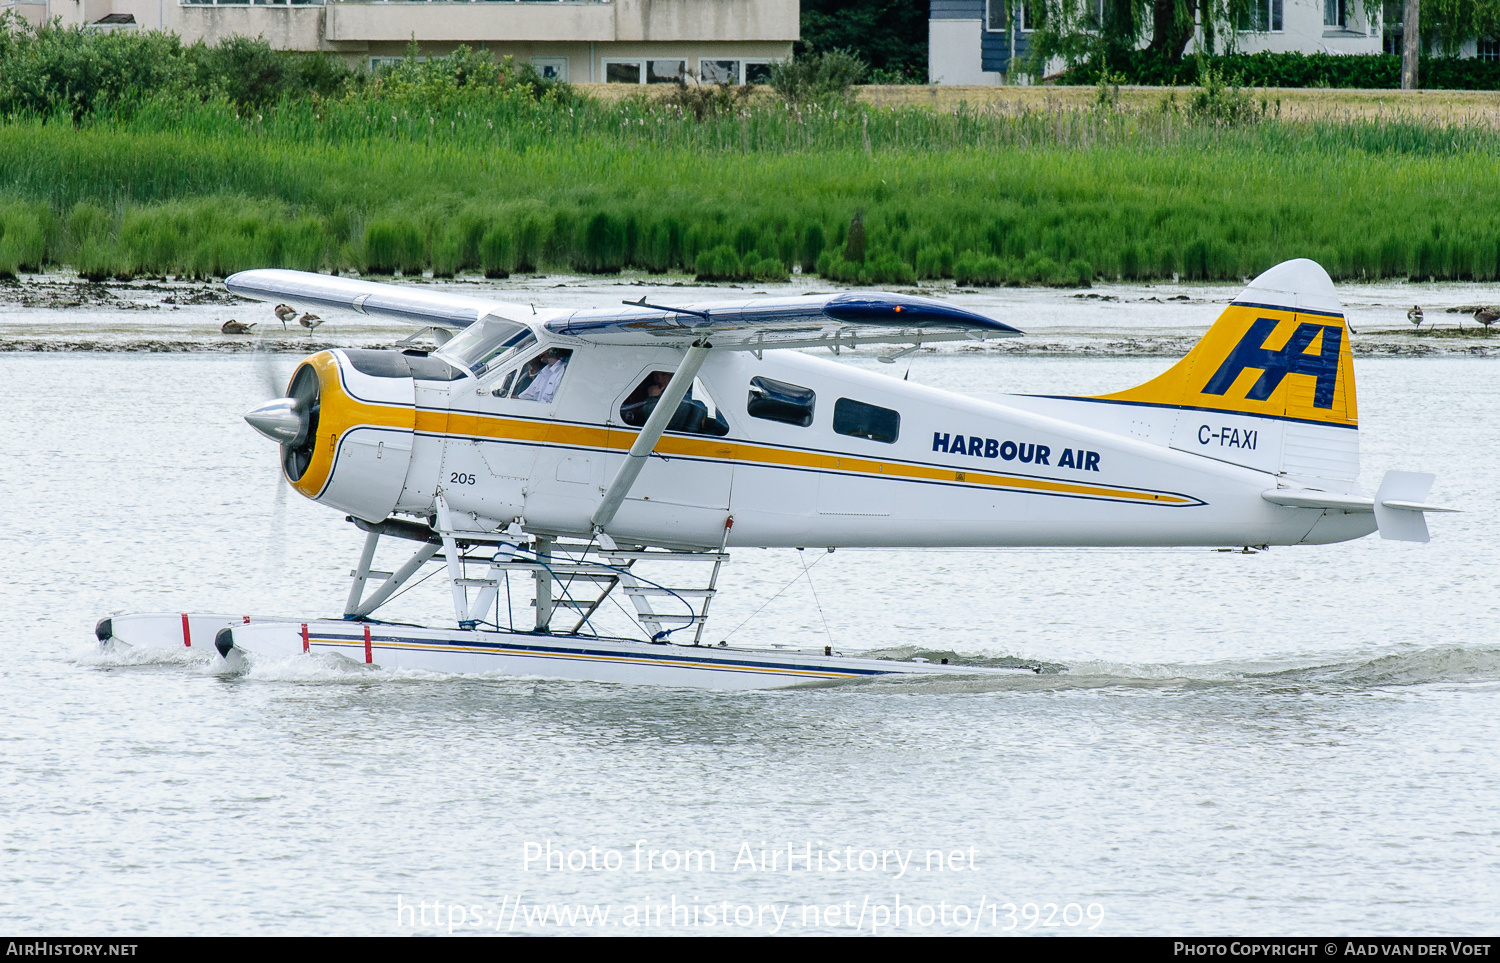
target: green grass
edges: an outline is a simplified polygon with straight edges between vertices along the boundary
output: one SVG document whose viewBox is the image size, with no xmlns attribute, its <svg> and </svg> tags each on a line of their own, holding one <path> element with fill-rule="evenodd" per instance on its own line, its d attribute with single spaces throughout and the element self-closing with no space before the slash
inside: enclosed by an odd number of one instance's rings
<svg viewBox="0 0 1500 963">
<path fill-rule="evenodd" d="M 1488 128 L 1387 122 L 1291 123 L 1270 119 L 1231 128 L 1172 111 L 935 112 L 914 108 L 753 106 L 699 122 L 667 104 L 536 103 L 517 93 L 451 95 L 426 105 L 386 100 L 296 101 L 255 112 L 219 104 L 148 103 L 117 115 L 96 112 L 80 124 L 22 117 L 0 125 L 0 272 L 64 263 L 92 276 L 151 274 L 216 276 L 260 265 L 384 274 L 536 271 L 681 271 L 716 279 L 783 279 L 794 264 L 847 283 L 886 284 L 949 276 L 965 284 L 1080 284 L 1092 278 L 1238 280 L 1290 257 L 1312 257 L 1340 279 L 1400 277 L 1490 281 L 1500 273 L 1500 136 Z M 848 245 L 850 222 L 862 216 L 865 244 Z"/>
</svg>

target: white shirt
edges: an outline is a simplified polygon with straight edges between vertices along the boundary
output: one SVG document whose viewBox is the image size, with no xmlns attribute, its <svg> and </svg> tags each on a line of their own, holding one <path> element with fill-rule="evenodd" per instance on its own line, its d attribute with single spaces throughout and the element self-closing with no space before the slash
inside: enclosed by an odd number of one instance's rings
<svg viewBox="0 0 1500 963">
<path fill-rule="evenodd" d="M 530 385 L 516 396 L 520 400 L 528 400 L 547 403 L 552 401 L 559 385 L 568 359 L 559 359 L 545 366 L 537 375 Z"/>
</svg>

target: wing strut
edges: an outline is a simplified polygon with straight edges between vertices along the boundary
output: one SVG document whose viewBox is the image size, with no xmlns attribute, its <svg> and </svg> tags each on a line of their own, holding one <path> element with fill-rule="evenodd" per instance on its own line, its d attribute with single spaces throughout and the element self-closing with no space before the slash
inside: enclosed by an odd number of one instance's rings
<svg viewBox="0 0 1500 963">
<path fill-rule="evenodd" d="M 605 494 L 601 503 L 592 516 L 591 523 L 596 532 L 601 531 L 609 525 L 637 478 L 688 390 L 711 349 L 705 338 L 692 344 L 631 447 L 626 458 Z"/>
</svg>

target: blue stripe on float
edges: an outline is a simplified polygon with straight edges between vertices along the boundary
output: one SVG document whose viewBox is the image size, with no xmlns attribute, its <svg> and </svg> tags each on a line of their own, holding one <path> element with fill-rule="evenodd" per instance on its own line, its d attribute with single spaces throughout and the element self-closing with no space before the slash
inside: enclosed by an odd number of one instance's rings
<svg viewBox="0 0 1500 963">
<path fill-rule="evenodd" d="M 602 659 L 625 662 L 641 662 L 690 668 L 695 667 L 726 671 L 762 671 L 830 677 L 875 676 L 890 674 L 896 670 L 886 670 L 796 665 L 751 661 L 733 661 L 648 652 L 638 653 L 494 642 L 479 639 L 458 641 L 377 636 L 372 633 L 371 641 L 384 647 L 413 648 L 425 651 L 436 649 L 463 649 L 590 660 Z M 363 634 L 356 636 L 337 636 L 320 633 L 309 637 L 312 644 L 347 645 L 362 649 L 364 644 Z"/>
</svg>

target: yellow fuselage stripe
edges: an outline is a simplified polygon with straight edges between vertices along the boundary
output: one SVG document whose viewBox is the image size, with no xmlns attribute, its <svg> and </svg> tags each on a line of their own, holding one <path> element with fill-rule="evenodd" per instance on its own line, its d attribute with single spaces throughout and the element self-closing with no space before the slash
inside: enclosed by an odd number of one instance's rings
<svg viewBox="0 0 1500 963">
<path fill-rule="evenodd" d="M 1118 500 L 1140 504 L 1189 505 L 1195 501 L 1180 495 L 870 459 L 835 453 L 802 451 L 717 439 L 663 435 L 654 449 L 656 453 L 716 461 L 925 482 L 956 483 L 1030 493 Z M 434 436 L 555 445 L 609 452 L 628 452 L 638 432 L 627 429 L 530 420 L 470 412 L 437 410 L 359 401 L 348 395 L 330 364 L 321 367 L 323 393 L 319 436 L 333 440 L 354 427 L 410 429 Z M 294 486 L 307 497 L 318 498 L 330 477 L 334 444 L 325 449 L 320 443 L 306 474 Z"/>
<path fill-rule="evenodd" d="M 839 454 L 780 449 L 737 442 L 663 435 L 653 450 L 657 453 L 717 461 L 785 467 L 899 479 L 965 483 L 1051 494 L 1114 498 L 1169 504 L 1189 504 L 1189 500 L 1180 496 L 1038 479 L 882 461 Z M 616 452 L 628 451 L 636 436 L 635 431 L 558 423 L 537 422 L 474 413 L 417 410 L 416 430 L 423 433 L 505 441 L 545 443 Z"/>
</svg>

